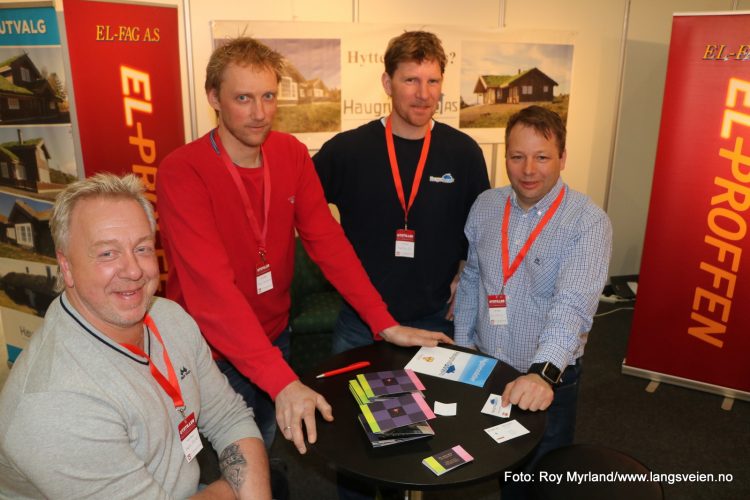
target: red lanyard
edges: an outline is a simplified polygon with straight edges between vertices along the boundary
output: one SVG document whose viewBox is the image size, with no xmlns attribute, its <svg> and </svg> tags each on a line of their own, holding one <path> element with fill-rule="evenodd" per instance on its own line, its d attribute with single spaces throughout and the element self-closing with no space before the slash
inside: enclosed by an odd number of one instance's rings
<svg viewBox="0 0 750 500">
<path fill-rule="evenodd" d="M 265 263 L 266 249 L 266 241 L 268 226 L 268 222 L 270 207 L 271 185 L 270 171 L 266 155 L 261 145 L 261 155 L 265 163 L 263 167 L 263 178 L 264 216 L 263 227 L 261 229 L 250 202 L 246 188 L 240 177 L 236 167 L 222 145 L 219 137 L 214 128 L 211 135 L 215 142 L 222 160 L 227 170 L 238 189 L 251 229 L 258 245 L 259 254 L 263 263 Z"/>
<path fill-rule="evenodd" d="M 511 205 L 510 196 L 507 198 L 503 216 L 501 249 L 502 253 L 503 279 L 501 294 L 504 292 L 505 285 L 510 278 L 515 272 L 533 243 L 555 213 L 562 201 L 566 189 L 563 187 L 555 200 L 542 218 L 533 230 L 526 242 L 519 252 L 511 265 L 509 265 L 508 231 Z"/>
<path fill-rule="evenodd" d="M 161 345 L 163 352 L 163 360 L 167 370 L 168 379 L 160 372 L 151 359 L 141 348 L 131 344 L 122 344 L 120 345 L 133 353 L 148 360 L 151 374 L 173 401 L 176 409 L 184 415 L 185 406 L 177 377 L 163 341 L 155 324 L 150 316 L 146 315 L 144 319 L 144 323 Z"/>
<path fill-rule="evenodd" d="M 408 229 L 408 213 L 416 197 L 425 166 L 431 139 L 431 126 L 427 127 L 421 152 L 411 189 L 408 205 L 405 202 L 404 192 L 396 156 L 392 130 L 391 116 L 389 116 L 386 123 L 385 133 L 390 164 L 395 185 L 398 197 L 404 212 L 405 229 Z"/>
</svg>

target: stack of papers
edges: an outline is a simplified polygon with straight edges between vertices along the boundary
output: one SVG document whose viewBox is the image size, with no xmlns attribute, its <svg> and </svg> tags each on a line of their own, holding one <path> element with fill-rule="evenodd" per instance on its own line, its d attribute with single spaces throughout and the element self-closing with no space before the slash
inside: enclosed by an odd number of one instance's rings
<svg viewBox="0 0 750 500">
<path fill-rule="evenodd" d="M 373 447 L 380 447 L 427 437 L 434 435 L 434 431 L 427 421 L 436 417 L 425 400 L 421 392 L 424 386 L 413 371 L 401 369 L 361 374 L 355 379 L 349 381 L 349 387 L 359 406 L 362 414 L 357 417 Z"/>
<path fill-rule="evenodd" d="M 390 398 L 385 398 L 373 401 L 365 405 L 360 405 L 360 409 L 372 431 L 376 433 L 384 432 L 436 418 L 434 414 L 420 393 L 410 393 Z"/>
<path fill-rule="evenodd" d="M 372 401 L 397 395 L 416 392 L 420 393 L 424 390 L 424 386 L 415 373 L 411 370 L 397 369 L 399 370 L 392 370 L 359 374 L 357 378 L 349 381 L 349 386 L 350 390 L 360 405 L 366 404 Z"/>
<path fill-rule="evenodd" d="M 371 429 L 364 416 L 360 414 L 358 417 L 359 421 L 371 444 L 375 448 L 406 442 L 432 436 L 435 434 L 431 426 L 426 422 L 422 422 L 379 433 L 372 432 Z"/>
</svg>

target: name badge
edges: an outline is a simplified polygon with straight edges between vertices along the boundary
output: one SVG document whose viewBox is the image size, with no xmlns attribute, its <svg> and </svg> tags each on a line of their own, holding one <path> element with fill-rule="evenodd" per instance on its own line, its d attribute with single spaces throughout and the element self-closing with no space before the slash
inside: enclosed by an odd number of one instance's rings
<svg viewBox="0 0 750 500">
<path fill-rule="evenodd" d="M 395 256 L 398 257 L 414 258 L 415 250 L 415 230 L 400 229 L 396 231 Z"/>
<path fill-rule="evenodd" d="M 202 442 L 201 442 L 194 413 L 190 413 L 178 426 L 178 429 L 183 450 L 188 463 L 202 450 Z"/>
<path fill-rule="evenodd" d="M 489 317 L 491 325 L 496 326 L 508 325 L 507 310 L 507 302 L 505 293 L 500 295 L 489 295 L 488 299 Z"/>
<path fill-rule="evenodd" d="M 256 283 L 257 293 L 261 294 L 270 290 L 273 289 L 272 272 L 271 274 L 270 264 L 266 263 L 257 267 L 256 272 Z"/>
</svg>

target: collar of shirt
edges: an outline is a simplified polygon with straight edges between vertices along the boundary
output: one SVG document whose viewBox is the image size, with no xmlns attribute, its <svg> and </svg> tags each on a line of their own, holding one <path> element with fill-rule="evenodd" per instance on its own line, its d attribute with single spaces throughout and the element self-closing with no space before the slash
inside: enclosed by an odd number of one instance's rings
<svg viewBox="0 0 750 500">
<path fill-rule="evenodd" d="M 62 308 L 67 315 L 77 323 L 86 333 L 106 346 L 128 358 L 147 367 L 149 363 L 147 359 L 132 353 L 113 340 L 95 327 L 87 320 L 83 316 L 73 305 L 67 296 L 67 292 L 63 291 L 59 298 Z M 152 348 L 150 338 L 150 334 L 146 334 L 146 331 L 144 327 L 144 336 L 146 339 L 146 351 L 151 357 Z"/>
<path fill-rule="evenodd" d="M 384 128 L 385 126 L 386 128 L 386 124 L 388 117 L 388 116 L 384 116 L 380 118 L 380 121 Z M 430 124 L 430 129 L 433 130 L 436 122 L 435 121 L 434 119 L 431 119 Z M 417 139 L 420 140 L 422 139 Z"/>
<path fill-rule="evenodd" d="M 535 205 L 530 208 L 528 212 L 537 212 L 537 215 L 541 216 L 548 210 L 558 195 L 564 184 L 561 177 L 558 179 L 554 187 Z M 511 187 L 511 192 L 510 197 L 512 206 L 517 209 L 524 211 L 526 211 L 519 205 L 516 192 Z"/>
</svg>

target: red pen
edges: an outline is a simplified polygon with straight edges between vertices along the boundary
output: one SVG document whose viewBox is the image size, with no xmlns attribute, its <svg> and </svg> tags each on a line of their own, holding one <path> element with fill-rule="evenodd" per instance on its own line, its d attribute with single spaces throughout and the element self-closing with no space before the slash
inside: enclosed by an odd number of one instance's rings
<svg viewBox="0 0 750 500">
<path fill-rule="evenodd" d="M 359 361 L 361 362 L 356 362 L 347 366 L 329 371 L 323 373 L 316 376 L 316 378 L 324 378 L 332 376 L 370 366 L 370 361 Z"/>
</svg>

